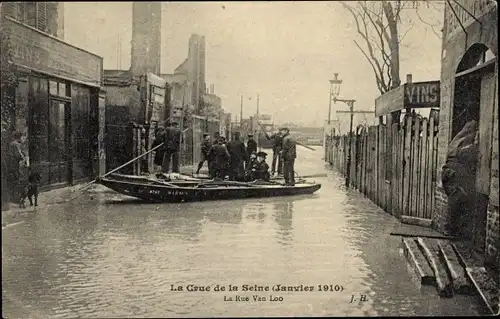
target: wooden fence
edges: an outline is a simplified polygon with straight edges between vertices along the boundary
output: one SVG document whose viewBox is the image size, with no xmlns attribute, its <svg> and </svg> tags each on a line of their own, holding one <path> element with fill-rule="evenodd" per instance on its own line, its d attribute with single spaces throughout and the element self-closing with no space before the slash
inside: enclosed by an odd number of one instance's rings
<svg viewBox="0 0 500 319">
<path fill-rule="evenodd" d="M 407 116 L 401 124 L 393 124 L 391 129 L 384 125 L 379 125 L 368 127 L 358 127 L 351 141 L 351 163 L 350 176 L 346 176 L 347 172 L 349 145 L 350 139 L 348 135 L 327 137 L 326 148 L 326 160 L 337 170 L 349 180 L 350 186 L 356 188 L 384 210 L 401 219 L 413 219 L 425 223 L 430 223 L 434 204 L 434 192 L 436 184 L 437 160 L 437 133 L 438 127 L 433 118 L 429 119 L 412 116 Z"/>
</svg>

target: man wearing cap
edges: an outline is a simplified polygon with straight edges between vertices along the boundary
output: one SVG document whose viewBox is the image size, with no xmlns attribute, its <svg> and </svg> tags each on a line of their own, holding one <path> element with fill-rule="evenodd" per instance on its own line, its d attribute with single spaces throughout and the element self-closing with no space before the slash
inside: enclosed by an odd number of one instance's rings
<svg viewBox="0 0 500 319">
<path fill-rule="evenodd" d="M 207 164 L 210 172 L 210 162 L 209 153 L 212 146 L 212 144 L 210 141 L 210 137 L 208 133 L 204 133 L 203 135 L 203 139 L 201 145 L 201 159 L 198 165 L 197 169 L 196 174 L 199 174 L 200 169 L 202 168 L 205 161 L 207 161 Z"/>
<path fill-rule="evenodd" d="M 180 167 L 180 159 L 179 154 L 182 137 L 182 130 L 178 127 L 178 123 L 172 121 L 165 130 L 163 134 L 163 139 L 165 148 L 165 152 L 162 165 L 162 173 L 169 173 L 170 164 L 172 161 L 172 172 L 179 173 Z"/>
<path fill-rule="evenodd" d="M 257 153 L 257 142 L 254 140 L 253 135 L 252 133 L 249 133 L 246 147 L 247 154 L 250 155 L 253 153 Z"/>
<path fill-rule="evenodd" d="M 281 129 L 281 132 L 283 137 L 283 141 L 282 146 L 281 155 L 283 159 L 283 172 L 285 181 L 285 185 L 290 186 L 295 186 L 294 169 L 294 164 L 296 156 L 296 143 L 294 139 L 290 136 L 289 129 L 285 127 Z"/>
<path fill-rule="evenodd" d="M 244 177 L 244 164 L 248 159 L 246 149 L 244 143 L 240 139 L 240 132 L 233 132 L 233 139 L 227 144 L 227 148 L 230 155 L 230 170 L 229 172 L 230 180 L 238 180 L 243 181 Z"/>
<path fill-rule="evenodd" d="M 273 158 L 271 168 L 271 174 L 274 175 L 276 171 L 276 165 L 277 167 L 277 171 L 279 176 L 283 173 L 282 168 L 283 168 L 282 163 L 282 159 L 280 155 L 280 154 L 282 147 L 283 138 L 281 133 L 281 129 L 277 132 L 271 135 L 272 136 L 265 135 L 267 139 L 272 141 Z"/>
<path fill-rule="evenodd" d="M 268 153 L 262 152 L 258 152 L 257 155 L 257 159 L 252 168 L 252 179 L 254 180 L 258 179 L 266 181 L 270 181 L 269 166 L 265 161 L 267 154 Z"/>
</svg>

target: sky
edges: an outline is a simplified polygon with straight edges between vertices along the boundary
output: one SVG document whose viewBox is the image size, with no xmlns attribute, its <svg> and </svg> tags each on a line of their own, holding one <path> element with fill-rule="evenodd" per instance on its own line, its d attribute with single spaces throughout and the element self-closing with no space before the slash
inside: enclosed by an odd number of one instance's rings
<svg viewBox="0 0 500 319">
<path fill-rule="evenodd" d="M 339 97 L 356 100 L 356 110 L 374 110 L 374 100 L 379 95 L 372 70 L 360 51 L 356 47 L 353 40 L 358 39 L 353 19 L 339 2 L 164 2 L 162 6 L 162 36 L 161 73 L 171 73 L 187 56 L 189 36 L 194 33 L 206 36 L 206 79 L 207 87 L 214 83 L 216 94 L 222 98 L 222 107 L 234 117 L 240 115 L 240 95 L 244 96 L 244 118 L 256 112 L 256 98 L 258 93 L 260 113 L 272 114 L 276 123 L 291 122 L 322 126 L 328 115 L 329 81 L 336 72 L 343 81 Z M 104 69 L 128 69 L 130 65 L 132 2 L 65 2 L 65 41 L 104 57 Z M 416 14 L 415 9 L 406 9 L 402 15 L 401 34 L 405 34 L 401 48 L 401 77 L 404 83 L 406 73 L 413 73 L 413 82 L 439 80 L 441 51 L 440 30 L 444 14 L 434 6 L 428 8 L 421 6 Z M 332 111 L 348 109 L 345 105 L 339 103 L 332 105 Z M 434 29 L 438 34 L 434 33 L 430 25 L 437 25 Z"/>
</svg>

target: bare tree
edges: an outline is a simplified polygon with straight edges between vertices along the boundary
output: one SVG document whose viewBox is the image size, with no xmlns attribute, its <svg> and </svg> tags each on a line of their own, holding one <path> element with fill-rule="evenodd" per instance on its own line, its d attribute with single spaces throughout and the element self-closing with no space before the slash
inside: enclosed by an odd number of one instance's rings
<svg viewBox="0 0 500 319">
<path fill-rule="evenodd" d="M 403 40 L 413 26 L 411 23 L 404 34 L 400 35 L 401 15 L 401 11 L 409 6 L 416 11 L 423 1 L 361 1 L 345 3 L 341 1 L 342 6 L 348 10 L 354 19 L 357 33 L 363 39 L 364 45 L 360 44 L 357 40 L 353 41 L 369 63 L 374 73 L 378 90 L 382 94 L 400 86 L 401 82 L 400 75 L 400 47 Z M 423 20 L 417 12 L 417 15 L 420 21 L 430 26 L 437 36 L 440 36 L 434 29 L 435 26 Z"/>
</svg>

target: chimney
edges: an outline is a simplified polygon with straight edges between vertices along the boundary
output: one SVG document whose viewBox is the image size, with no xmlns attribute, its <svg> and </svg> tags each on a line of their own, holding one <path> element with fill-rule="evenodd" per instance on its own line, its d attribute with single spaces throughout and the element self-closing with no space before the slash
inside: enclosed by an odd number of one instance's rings
<svg viewBox="0 0 500 319">
<path fill-rule="evenodd" d="M 139 2 L 135 1 L 132 5 L 132 30 L 131 53 L 131 71 L 133 76 L 140 76 L 148 72 L 151 72 L 159 75 L 161 67 L 160 65 L 161 37 L 161 2 Z"/>
<path fill-rule="evenodd" d="M 407 74 L 406 77 L 406 83 L 410 83 L 411 85 L 412 81 L 412 74 Z"/>
<path fill-rule="evenodd" d="M 214 84 L 211 84 L 210 89 L 211 92 L 209 93 L 214 94 Z"/>
</svg>

